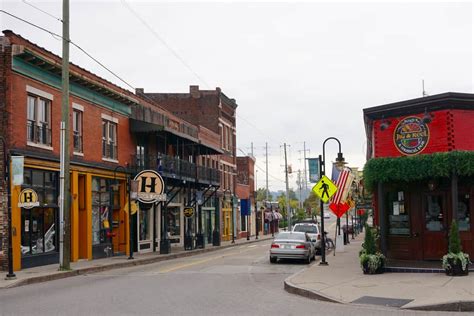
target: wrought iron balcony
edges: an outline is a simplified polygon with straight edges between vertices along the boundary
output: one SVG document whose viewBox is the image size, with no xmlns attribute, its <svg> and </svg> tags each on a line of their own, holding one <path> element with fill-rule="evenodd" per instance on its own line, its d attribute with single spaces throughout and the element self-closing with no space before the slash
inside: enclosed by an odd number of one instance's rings
<svg viewBox="0 0 474 316">
<path fill-rule="evenodd" d="M 137 173 L 141 171 L 141 170 L 150 169 L 158 171 L 164 178 L 170 178 L 208 184 L 219 185 L 220 181 L 220 175 L 219 170 L 196 165 L 197 164 L 174 157 L 165 155 L 155 156 L 134 155 L 132 160 L 133 162 L 131 168 L 132 172 Z"/>
</svg>

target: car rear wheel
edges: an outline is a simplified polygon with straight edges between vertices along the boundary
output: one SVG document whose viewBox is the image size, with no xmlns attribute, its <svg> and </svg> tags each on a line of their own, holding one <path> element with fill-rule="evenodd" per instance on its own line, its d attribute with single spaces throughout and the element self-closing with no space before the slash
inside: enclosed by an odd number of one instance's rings
<svg viewBox="0 0 474 316">
<path fill-rule="evenodd" d="M 276 263 L 277 261 L 277 257 L 270 257 L 270 263 Z"/>
</svg>

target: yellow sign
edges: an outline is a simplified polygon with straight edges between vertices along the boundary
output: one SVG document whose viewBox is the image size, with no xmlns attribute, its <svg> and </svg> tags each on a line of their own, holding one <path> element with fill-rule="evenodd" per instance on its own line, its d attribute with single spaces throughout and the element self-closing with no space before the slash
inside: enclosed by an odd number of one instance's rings
<svg viewBox="0 0 474 316">
<path fill-rule="evenodd" d="M 188 207 L 184 209 L 184 216 L 187 217 L 192 217 L 194 213 L 194 208 L 190 207 Z"/>
<path fill-rule="evenodd" d="M 131 215 L 133 215 L 137 212 L 138 208 L 138 204 L 136 202 L 132 202 L 130 203 L 131 207 Z M 127 202 L 124 206 L 124 210 L 127 214 L 129 210 L 128 208 L 128 204 Z"/>
<path fill-rule="evenodd" d="M 30 209 L 34 207 L 39 206 L 40 204 L 38 200 L 38 196 L 37 194 L 33 189 L 27 188 L 28 189 L 24 189 L 20 192 L 19 199 L 18 207 L 21 208 Z"/>
<path fill-rule="evenodd" d="M 312 190 L 323 202 L 327 203 L 331 197 L 335 194 L 338 188 L 336 186 L 329 178 L 324 175 L 323 175 L 318 182 L 312 189 Z"/>
</svg>

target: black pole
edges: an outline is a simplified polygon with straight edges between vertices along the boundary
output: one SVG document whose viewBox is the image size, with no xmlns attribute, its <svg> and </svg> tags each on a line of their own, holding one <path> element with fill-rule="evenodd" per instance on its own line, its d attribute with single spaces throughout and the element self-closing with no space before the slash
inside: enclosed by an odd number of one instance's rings
<svg viewBox="0 0 474 316">
<path fill-rule="evenodd" d="M 348 212 L 346 212 L 346 226 L 345 239 L 346 243 L 344 244 L 348 244 L 350 243 L 349 240 L 349 227 L 348 223 L 349 225 L 348 218 Z"/>
<path fill-rule="evenodd" d="M 324 203 L 321 199 L 320 202 L 320 206 L 321 226 L 321 232 L 322 230 L 321 237 L 321 261 L 319 265 L 328 265 L 327 261 L 326 260 L 326 247 L 325 242 L 326 240 L 324 222 Z M 321 155 L 319 155 L 320 167 L 320 176 L 322 177 L 324 174 L 324 161 Z M 323 156 L 324 154 L 324 143 L 323 145 Z"/>
<path fill-rule="evenodd" d="M 16 276 L 13 270 L 13 260 L 12 237 L 12 217 L 11 204 L 10 171 L 10 156 L 6 148 L 6 143 L 3 137 L 0 139 L 3 143 L 4 159 L 4 176 L 5 182 L 7 186 L 7 194 L 8 216 L 8 273 L 5 279 L 10 280 L 16 279 Z"/>
<path fill-rule="evenodd" d="M 130 176 L 127 172 L 127 182 L 128 200 L 129 220 L 129 225 L 130 235 L 129 233 L 130 238 L 129 257 L 128 259 L 134 259 L 133 254 L 133 245 L 134 247 L 133 240 L 134 242 L 133 233 L 132 213 L 131 206 L 131 181 Z"/>
<path fill-rule="evenodd" d="M 235 224 L 234 207 L 234 197 L 235 196 L 231 195 L 231 199 L 232 215 L 232 233 L 232 244 L 236 243 L 235 242 L 235 233 L 234 235 L 235 229 Z"/>
</svg>

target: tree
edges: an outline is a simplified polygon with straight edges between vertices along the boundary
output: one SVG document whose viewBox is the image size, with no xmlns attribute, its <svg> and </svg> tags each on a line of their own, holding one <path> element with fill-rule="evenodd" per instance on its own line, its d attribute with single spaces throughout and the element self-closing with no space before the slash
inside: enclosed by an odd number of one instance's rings
<svg viewBox="0 0 474 316">
<path fill-rule="evenodd" d="M 267 195 L 267 190 L 264 188 L 258 188 L 257 191 L 257 201 L 266 201 Z M 268 193 L 268 201 L 272 201 L 273 199 L 272 195 L 269 191 Z"/>
<path fill-rule="evenodd" d="M 308 197 L 303 203 L 304 208 L 306 209 L 310 208 L 315 215 L 320 215 L 320 200 L 313 191 L 310 191 L 310 193 Z"/>
</svg>

